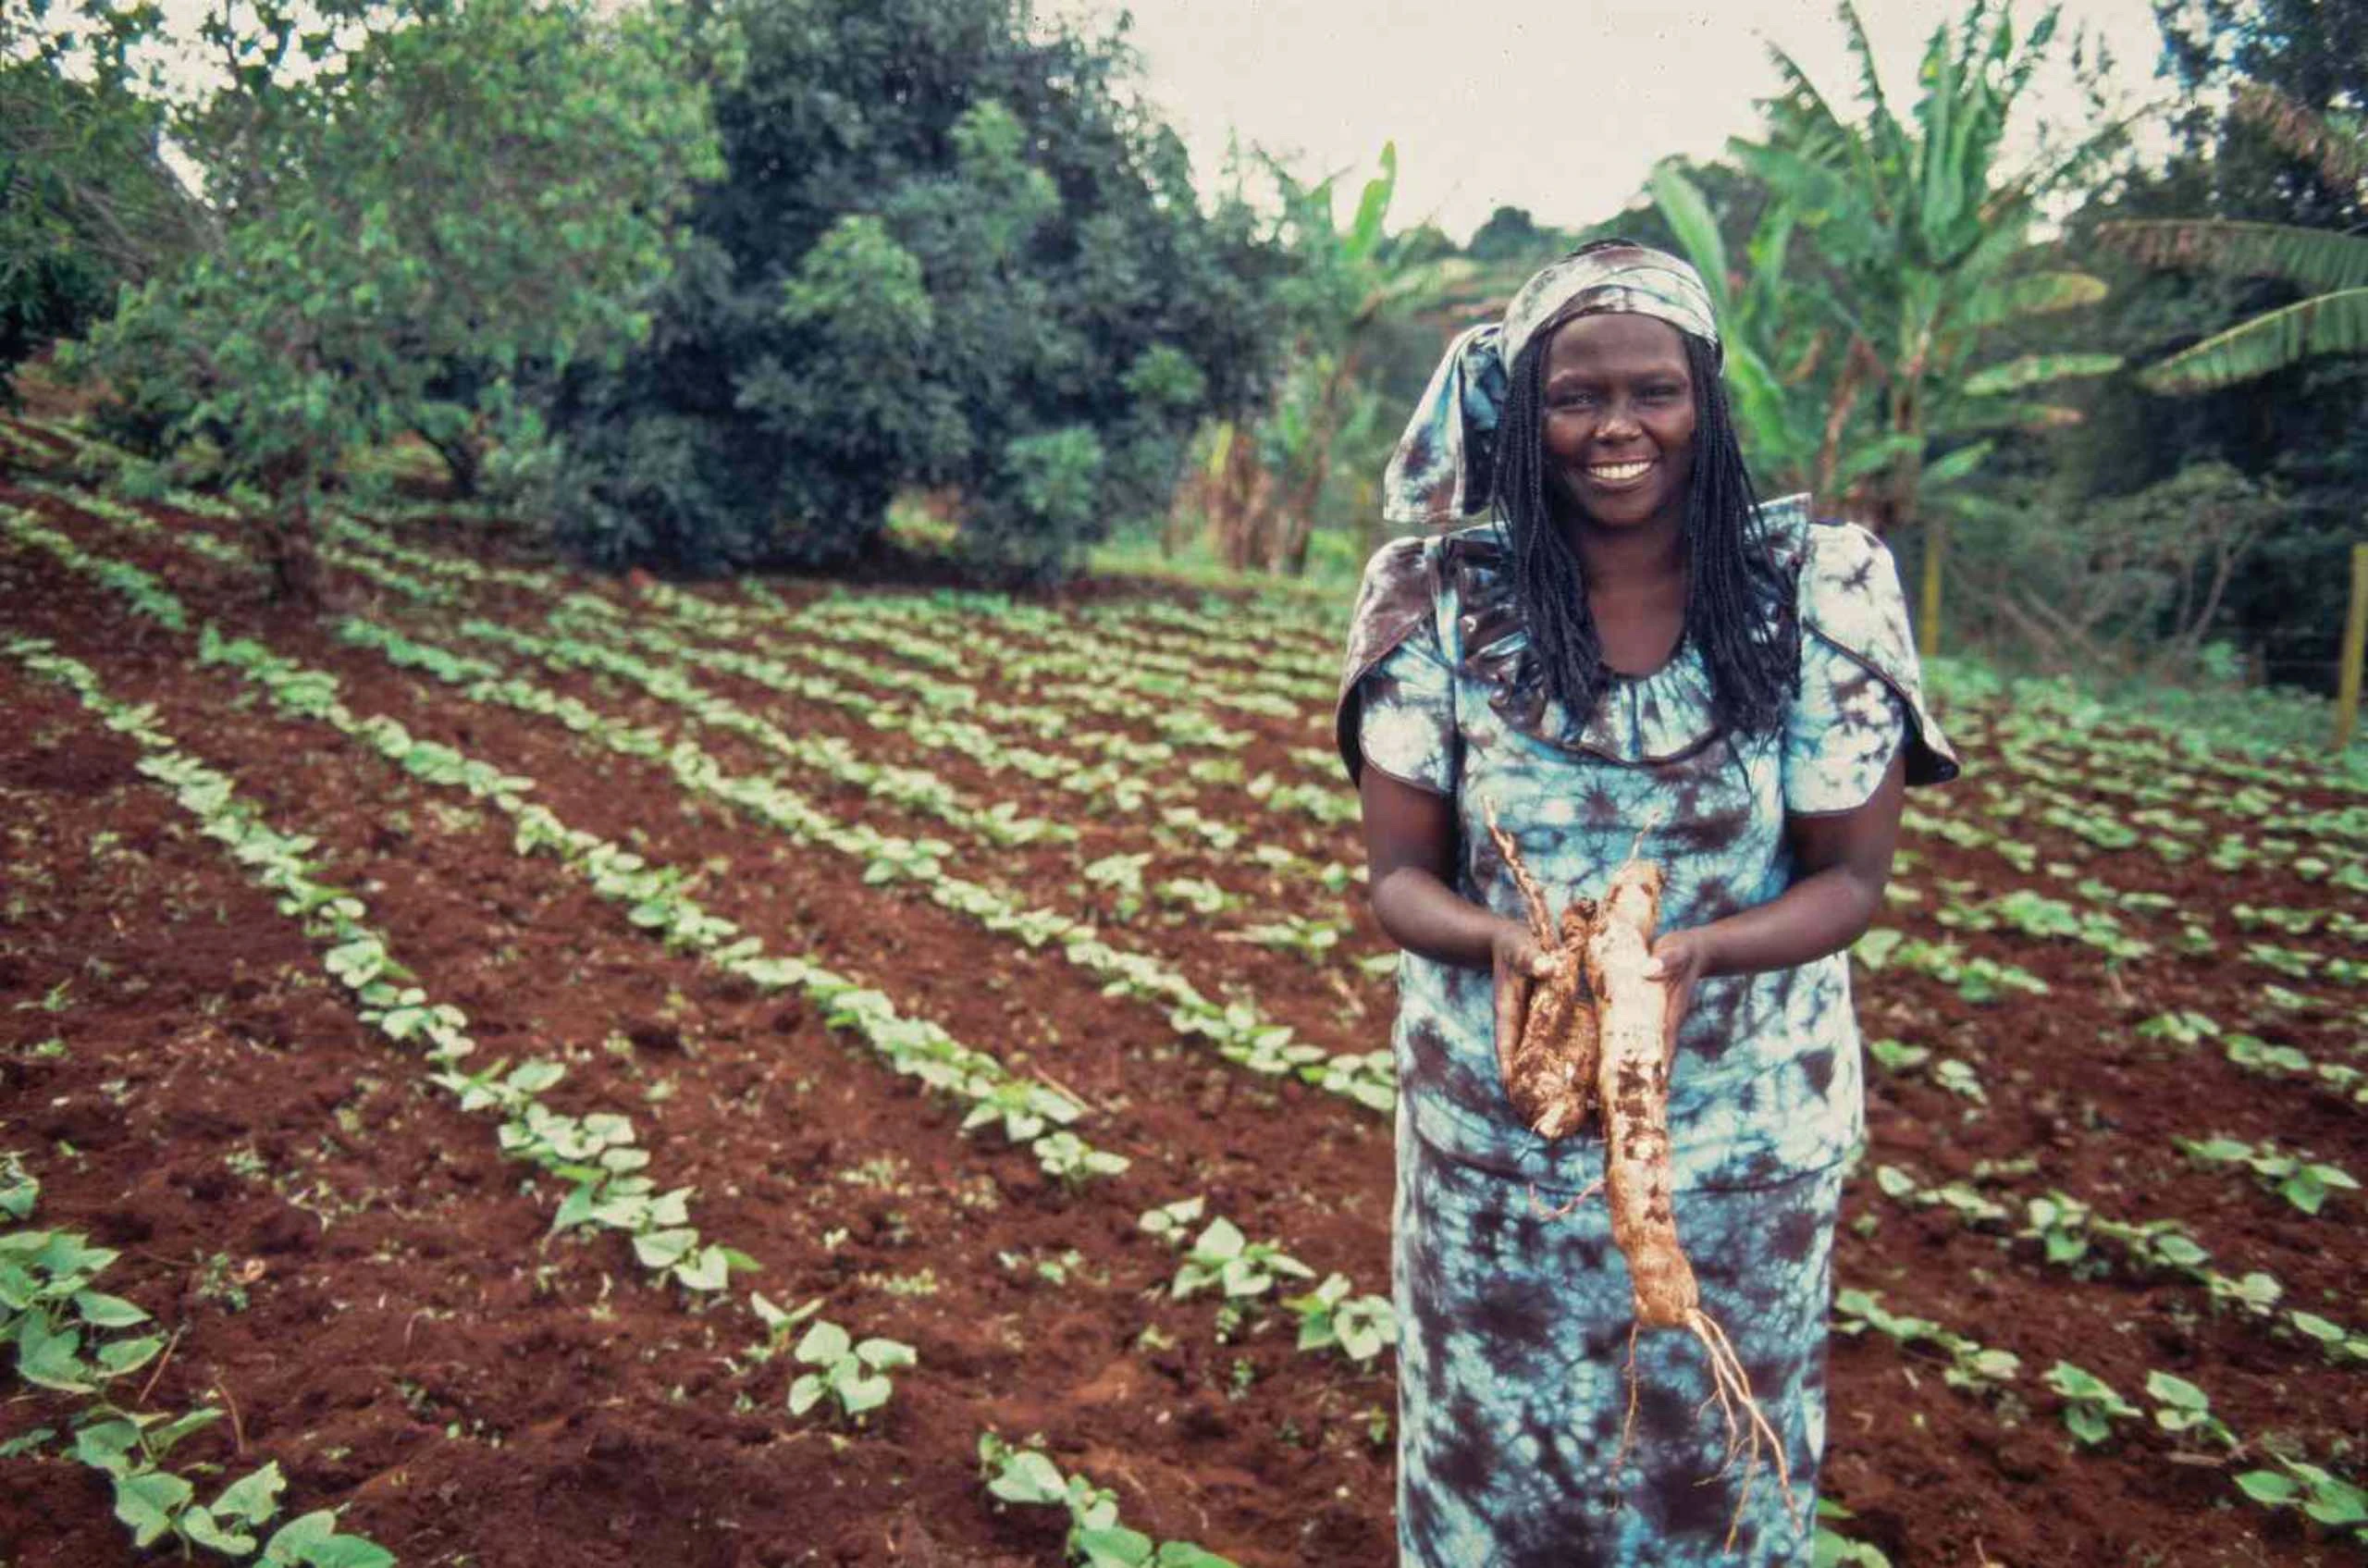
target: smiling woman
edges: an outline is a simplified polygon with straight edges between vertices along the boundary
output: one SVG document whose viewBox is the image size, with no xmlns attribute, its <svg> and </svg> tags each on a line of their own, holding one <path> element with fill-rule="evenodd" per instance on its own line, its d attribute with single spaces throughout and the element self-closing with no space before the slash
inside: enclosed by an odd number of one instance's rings
<svg viewBox="0 0 2368 1568">
<path fill-rule="evenodd" d="M 1691 479 L 1696 423 L 1693 381 L 1682 337 L 1674 327 L 1643 315 L 1604 315 L 1576 318 L 1553 334 L 1544 356 L 1544 416 L 1540 438 L 1552 467 L 1556 499 L 1580 525 L 1613 529 L 1680 525 Z"/>
<path fill-rule="evenodd" d="M 1729 418 L 1706 292 L 1683 261 L 1622 241 L 1581 250 L 1543 270 L 1516 295 L 1504 321 L 1459 337 L 1413 416 L 1385 486 L 1393 520 L 1479 525 L 1398 540 L 1375 557 L 1352 623 L 1337 720 L 1339 747 L 1363 799 L 1374 913 L 1404 951 L 1395 1044 L 1400 1089 L 1394 1283 L 1401 1328 L 1399 1531 L 1407 1567 L 1808 1562 L 1822 1428 L 1830 1261 L 1843 1162 L 1862 1130 L 1859 1050 L 1844 952 L 1881 907 L 1906 785 L 1951 778 L 1956 761 L 1923 704 L 1904 600 L 1881 544 L 1855 525 L 1810 524 L 1804 500 L 1758 503 Z M 1603 1203 L 1604 1145 L 1584 1130 L 1528 1126 L 1507 1093 L 1505 1063 L 1549 958 L 1512 866 L 1528 866 L 1539 898 L 1585 909 L 1633 857 L 1665 873 L 1649 965 L 1671 1016 L 1666 1122 L 1671 1216 L 1708 1315 L 1721 1326 L 1781 1447 L 1789 1488 L 1751 1474 L 1701 1412 L 1722 1394 L 1702 1341 L 1665 1332 L 1634 1340 L 1630 1273 Z"/>
</svg>

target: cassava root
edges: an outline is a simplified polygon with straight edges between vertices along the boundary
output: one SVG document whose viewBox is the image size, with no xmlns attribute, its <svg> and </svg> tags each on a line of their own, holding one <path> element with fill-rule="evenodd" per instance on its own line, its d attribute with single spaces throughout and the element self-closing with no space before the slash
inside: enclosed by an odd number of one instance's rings
<svg viewBox="0 0 2368 1568">
<path fill-rule="evenodd" d="M 1604 1178 L 1613 1239 L 1629 1265 L 1635 1324 L 1630 1337 L 1627 1408 L 1614 1474 L 1632 1448 L 1636 1410 L 1635 1333 L 1646 1328 L 1684 1328 L 1704 1346 L 1713 1390 L 1726 1426 L 1728 1471 L 1741 1456 L 1746 1466 L 1725 1546 L 1732 1550 L 1764 1453 L 1771 1456 L 1788 1514 L 1799 1524 L 1783 1443 L 1761 1412 L 1739 1357 L 1722 1328 L 1701 1306 L 1698 1281 L 1679 1242 L 1674 1218 L 1667 1104 L 1671 1056 L 1668 986 L 1646 975 L 1664 885 L 1660 869 L 1632 858 L 1615 871 L 1599 900 L 1574 899 L 1554 921 L 1542 889 L 1520 858 L 1517 846 L 1484 805 L 1487 830 L 1523 895 L 1530 930 L 1553 958 L 1553 970 L 1539 981 L 1505 1065 L 1507 1094 L 1525 1123 L 1549 1141 L 1570 1135 L 1599 1110 L 1606 1139 Z"/>
</svg>

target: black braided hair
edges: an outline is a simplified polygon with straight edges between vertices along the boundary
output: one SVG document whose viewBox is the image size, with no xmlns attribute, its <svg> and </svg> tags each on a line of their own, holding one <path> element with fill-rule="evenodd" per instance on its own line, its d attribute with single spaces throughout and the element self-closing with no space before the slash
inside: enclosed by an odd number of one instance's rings
<svg viewBox="0 0 2368 1568">
<path fill-rule="evenodd" d="M 1797 678 L 1799 632 L 1792 587 L 1776 562 L 1738 440 L 1714 348 L 1700 337 L 1679 329 L 1694 389 L 1696 422 L 1683 537 L 1689 568 L 1684 636 L 1701 651 L 1712 683 L 1713 718 L 1730 735 L 1772 734 L 1782 723 Z M 1580 561 L 1552 515 L 1542 428 L 1542 386 L 1548 331 L 1536 334 L 1511 365 L 1506 406 L 1500 423 L 1492 509 L 1512 561 L 1514 592 L 1551 696 L 1583 724 L 1613 682 L 1587 601 Z"/>
</svg>

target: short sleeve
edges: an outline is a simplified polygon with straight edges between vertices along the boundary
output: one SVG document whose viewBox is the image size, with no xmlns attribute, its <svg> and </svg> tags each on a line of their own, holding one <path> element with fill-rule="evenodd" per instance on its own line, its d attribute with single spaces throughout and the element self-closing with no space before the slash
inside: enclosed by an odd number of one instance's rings
<svg viewBox="0 0 2368 1568">
<path fill-rule="evenodd" d="M 1805 633 L 1799 693 L 1788 714 L 1782 766 L 1784 804 L 1788 812 L 1804 815 L 1848 811 L 1870 800 L 1900 744 L 1907 719 L 1906 705 L 1871 672 L 1834 648 Z"/>
<path fill-rule="evenodd" d="M 1853 810 L 1871 798 L 1893 756 L 1906 747 L 1906 780 L 1911 786 L 1943 783 L 1956 776 L 1960 763 L 1924 699 L 1922 677 L 1895 565 L 1882 542 L 1854 524 L 1811 524 L 1799 587 L 1801 635 L 1800 687 L 1787 719 L 1782 766 L 1786 810 L 1803 815 Z"/>
<path fill-rule="evenodd" d="M 1440 795 L 1453 794 L 1458 772 L 1457 731 L 1454 720 L 1452 672 L 1440 655 L 1435 636 L 1416 635 L 1402 642 L 1362 678 L 1360 695 L 1359 744 L 1365 762 L 1394 778 Z"/>
<path fill-rule="evenodd" d="M 1452 789 L 1452 668 L 1440 642 L 1441 611 L 1437 538 L 1406 537 L 1384 545 L 1368 563 L 1350 624 L 1334 717 L 1335 741 L 1351 785 L 1356 784 L 1368 751 L 1386 772 L 1445 794 Z"/>
</svg>

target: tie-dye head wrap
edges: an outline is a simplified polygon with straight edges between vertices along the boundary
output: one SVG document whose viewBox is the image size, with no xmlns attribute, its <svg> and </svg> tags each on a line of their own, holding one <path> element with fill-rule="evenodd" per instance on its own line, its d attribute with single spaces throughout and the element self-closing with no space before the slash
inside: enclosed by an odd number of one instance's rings
<svg viewBox="0 0 2368 1568">
<path fill-rule="evenodd" d="M 1515 295 L 1501 322 L 1467 329 L 1449 343 L 1389 462 L 1383 484 L 1384 517 L 1389 524 L 1453 524 L 1482 512 L 1490 500 L 1498 426 L 1510 384 L 1508 371 L 1526 345 L 1573 316 L 1604 312 L 1651 315 L 1719 348 L 1709 296 L 1695 268 L 1678 257 L 1624 240 L 1600 241 L 1572 253 L 1532 277 Z"/>
</svg>

